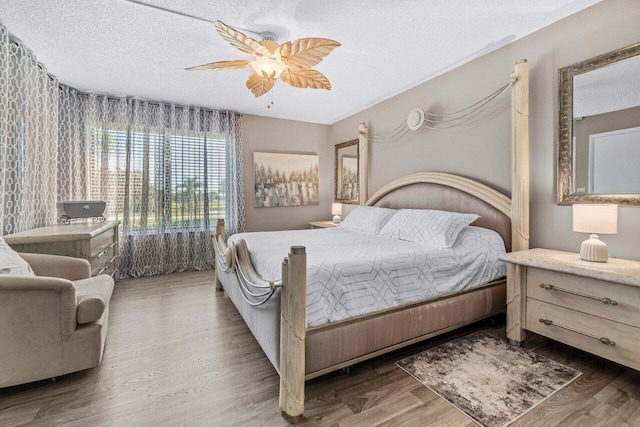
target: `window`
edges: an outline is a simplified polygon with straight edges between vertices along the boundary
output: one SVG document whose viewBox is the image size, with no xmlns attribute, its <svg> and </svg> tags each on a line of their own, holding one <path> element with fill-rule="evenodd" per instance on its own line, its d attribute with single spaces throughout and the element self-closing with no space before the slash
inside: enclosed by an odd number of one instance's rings
<svg viewBox="0 0 640 427">
<path fill-rule="evenodd" d="M 92 132 L 91 179 L 91 194 L 108 202 L 106 217 L 122 219 L 123 225 L 133 231 L 139 230 L 178 231 L 191 231 L 215 228 L 216 220 L 225 216 L 225 140 L 205 132 L 186 132 L 179 134 L 112 129 L 94 128 Z"/>
</svg>

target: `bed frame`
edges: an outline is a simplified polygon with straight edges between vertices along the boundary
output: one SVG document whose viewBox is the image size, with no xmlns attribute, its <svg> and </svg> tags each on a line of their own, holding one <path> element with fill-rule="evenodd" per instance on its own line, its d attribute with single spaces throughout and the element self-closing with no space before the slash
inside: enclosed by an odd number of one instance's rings
<svg viewBox="0 0 640 427">
<path fill-rule="evenodd" d="M 246 243 L 242 240 L 227 246 L 222 219 L 216 228 L 216 289 L 225 289 L 280 375 L 280 393 L 279 404 L 284 418 L 293 423 L 300 421 L 304 410 L 305 381 L 438 335 L 511 309 L 513 304 L 506 308 L 506 280 L 502 279 L 468 290 L 441 295 L 425 300 L 315 327 L 306 327 L 306 291 L 307 269 L 305 246 L 293 246 L 282 264 L 282 282 L 272 282 L 262 279 L 253 268 Z M 512 91 L 512 198 L 474 180 L 446 173 L 428 172 L 409 175 L 387 184 L 366 201 L 366 205 L 396 208 L 426 208 L 480 214 L 481 218 L 474 225 L 492 229 L 500 234 L 508 251 L 529 249 L 529 153 L 528 130 L 528 71 L 526 59 L 516 62 L 514 73 L 516 81 Z M 273 296 L 267 304 L 252 308 L 251 295 Z M 255 291 L 243 297 L 240 293 Z"/>
</svg>

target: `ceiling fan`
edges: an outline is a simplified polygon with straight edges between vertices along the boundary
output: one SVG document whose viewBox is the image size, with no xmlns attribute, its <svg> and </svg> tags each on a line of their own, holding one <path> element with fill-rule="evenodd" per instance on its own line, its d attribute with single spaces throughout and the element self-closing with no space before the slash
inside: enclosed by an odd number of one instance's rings
<svg viewBox="0 0 640 427">
<path fill-rule="evenodd" d="M 270 91 L 278 78 L 294 87 L 331 90 L 331 83 L 323 74 L 311 68 L 320 62 L 336 48 L 342 45 L 338 41 L 322 38 L 305 38 L 278 44 L 273 33 L 260 33 L 264 40 L 258 41 L 229 26 L 218 20 L 214 24 L 219 35 L 233 46 L 244 53 L 255 56 L 255 60 L 233 60 L 214 62 L 185 69 L 191 71 L 251 68 L 256 71 L 249 76 L 246 85 L 257 98 Z"/>
</svg>

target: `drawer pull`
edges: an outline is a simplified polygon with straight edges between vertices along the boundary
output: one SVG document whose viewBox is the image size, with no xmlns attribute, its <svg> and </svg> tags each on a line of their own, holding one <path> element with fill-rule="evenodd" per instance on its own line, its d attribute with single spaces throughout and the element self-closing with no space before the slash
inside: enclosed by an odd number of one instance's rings
<svg viewBox="0 0 640 427">
<path fill-rule="evenodd" d="M 554 323 L 552 320 L 539 318 L 539 322 L 547 326 L 555 326 L 559 328 L 567 330 L 587 337 L 599 341 L 605 345 L 616 346 L 616 343 L 608 338 L 604 337 L 599 337 L 588 334 L 571 328 Z"/>
<path fill-rule="evenodd" d="M 555 285 L 540 283 L 540 287 L 548 291 L 552 291 L 552 290 L 586 298 L 599 301 L 606 305 L 610 305 L 614 306 L 618 305 L 618 302 L 609 298 L 601 298 L 568 290 L 556 287 Z"/>
<path fill-rule="evenodd" d="M 117 245 L 117 241 L 116 241 L 105 247 L 100 251 L 91 257 L 93 259 L 98 259 L 105 255 L 108 251 L 112 249 Z"/>
<path fill-rule="evenodd" d="M 105 255 L 107 251 L 107 249 L 105 249 L 101 251 L 91 258 L 95 259 L 98 259 Z"/>
<path fill-rule="evenodd" d="M 111 259 L 106 262 L 107 265 L 111 264 L 115 263 L 114 262 L 118 257 L 118 255 L 116 255 L 111 258 Z"/>
<path fill-rule="evenodd" d="M 96 274 L 96 275 L 100 275 L 106 271 L 107 270 L 107 266 L 104 266 L 104 267 L 97 271 Z"/>
</svg>

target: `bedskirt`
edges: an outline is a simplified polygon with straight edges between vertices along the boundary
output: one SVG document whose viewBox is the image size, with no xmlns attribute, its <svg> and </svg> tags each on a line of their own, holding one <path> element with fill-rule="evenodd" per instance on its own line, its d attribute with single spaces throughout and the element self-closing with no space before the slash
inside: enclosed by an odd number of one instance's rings
<svg viewBox="0 0 640 427">
<path fill-rule="evenodd" d="M 478 287 L 446 296 L 435 297 L 426 302 L 418 302 L 366 316 L 365 322 L 357 318 L 309 329 L 306 336 L 306 368 L 307 378 L 318 376 L 332 370 L 327 368 L 346 366 L 371 358 L 389 351 L 394 347 L 399 348 L 505 311 L 506 307 L 506 285 L 504 281 L 490 285 Z"/>
</svg>

